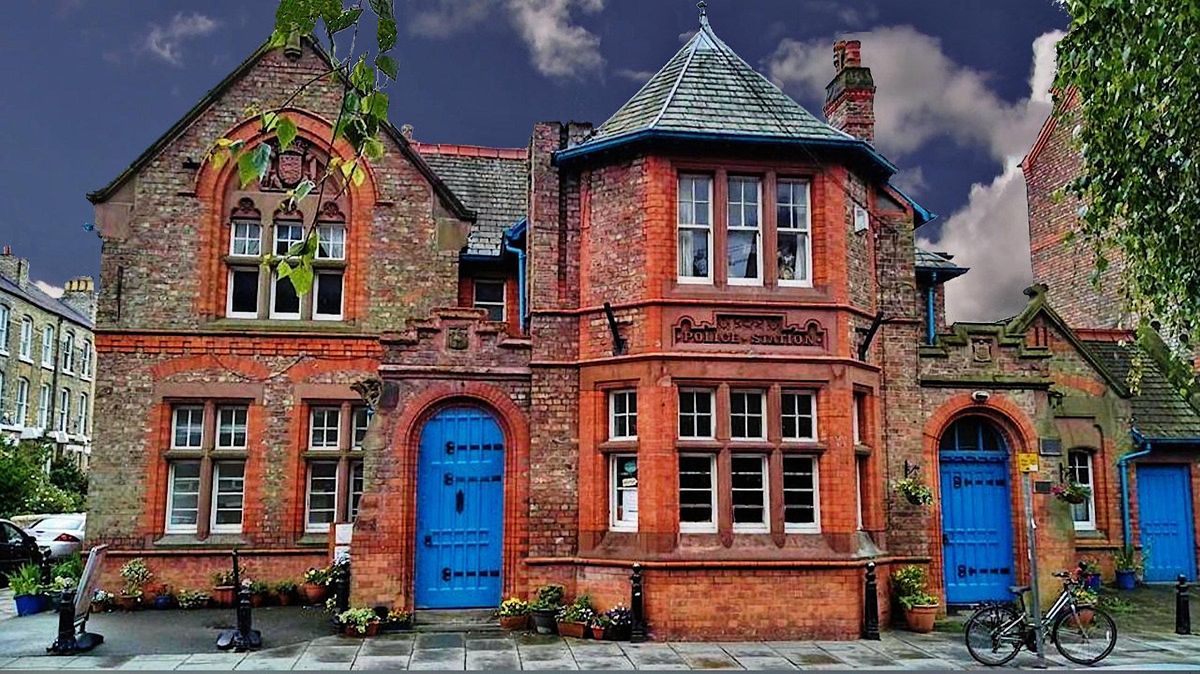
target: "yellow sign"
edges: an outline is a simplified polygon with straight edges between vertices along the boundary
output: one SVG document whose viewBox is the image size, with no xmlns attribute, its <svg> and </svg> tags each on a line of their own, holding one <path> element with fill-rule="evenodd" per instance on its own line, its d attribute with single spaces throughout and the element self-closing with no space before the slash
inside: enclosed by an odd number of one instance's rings
<svg viewBox="0 0 1200 674">
<path fill-rule="evenodd" d="M 1017 455 L 1019 471 L 1023 473 L 1032 473 L 1039 471 L 1038 458 L 1038 454 L 1034 453 L 1020 453 Z"/>
</svg>

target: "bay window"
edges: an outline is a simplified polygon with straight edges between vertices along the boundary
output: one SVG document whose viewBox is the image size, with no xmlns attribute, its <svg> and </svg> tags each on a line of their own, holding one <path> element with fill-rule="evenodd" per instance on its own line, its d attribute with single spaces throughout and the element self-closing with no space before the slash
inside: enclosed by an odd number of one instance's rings
<svg viewBox="0 0 1200 674">
<path fill-rule="evenodd" d="M 610 529 L 614 531 L 636 531 L 638 522 L 638 460 L 635 454 L 615 454 L 609 456 L 610 506 Z"/>
<path fill-rule="evenodd" d="M 609 404 L 609 432 L 608 436 L 610 440 L 632 440 L 637 438 L 637 390 L 621 390 L 608 392 Z"/>
<path fill-rule="evenodd" d="M 711 251 L 713 242 L 712 221 L 712 180 L 709 176 L 697 175 L 681 175 L 678 180 L 677 215 L 678 237 L 678 280 L 685 283 L 712 283 Z"/>
<path fill-rule="evenodd" d="M 820 531 L 817 465 L 817 459 L 812 456 L 796 456 L 788 455 L 783 457 L 783 483 L 785 532 L 812 533 Z"/>
<path fill-rule="evenodd" d="M 52 392 L 51 387 L 47 384 L 42 384 L 39 393 L 39 405 L 37 417 L 37 427 L 44 429 L 48 428 L 50 421 L 52 398 Z"/>
<path fill-rule="evenodd" d="M 809 209 L 809 185 L 807 181 L 779 180 L 776 187 L 777 272 L 780 285 L 811 286 L 811 223 Z"/>
<path fill-rule="evenodd" d="M 730 430 L 731 438 L 737 440 L 766 440 L 766 430 L 764 421 L 765 407 L 765 392 L 752 390 L 735 390 L 730 393 Z"/>
<path fill-rule="evenodd" d="M 15 423 L 20 426 L 25 426 L 28 421 L 29 393 L 30 383 L 28 379 L 19 377 L 17 385 L 17 392 L 15 413 Z"/>
<path fill-rule="evenodd" d="M 727 223 L 727 271 L 729 284 L 762 285 L 761 268 L 761 181 L 756 177 L 729 177 L 728 182 Z"/>
<path fill-rule="evenodd" d="M 68 431 L 68 421 L 70 414 L 70 390 L 66 388 L 61 388 L 59 398 L 59 405 L 57 412 L 56 430 L 64 433 Z"/>
<path fill-rule="evenodd" d="M 734 454 L 731 459 L 731 494 L 733 528 L 734 532 L 765 533 L 769 531 L 767 472 L 767 457 L 763 455 L 744 455 Z"/>
<path fill-rule="evenodd" d="M 807 391 L 783 391 L 781 395 L 781 435 L 784 440 L 793 441 L 817 441 L 816 405 L 814 393 Z"/>
<path fill-rule="evenodd" d="M 679 515 L 681 532 L 702 533 L 715 533 L 717 529 L 716 510 L 717 506 L 716 493 L 716 456 L 711 454 L 680 454 L 679 459 Z"/>
<path fill-rule="evenodd" d="M 714 438 L 714 391 L 707 389 L 681 389 L 679 393 L 679 408 L 678 413 L 679 435 L 680 439 L 691 438 Z"/>
</svg>

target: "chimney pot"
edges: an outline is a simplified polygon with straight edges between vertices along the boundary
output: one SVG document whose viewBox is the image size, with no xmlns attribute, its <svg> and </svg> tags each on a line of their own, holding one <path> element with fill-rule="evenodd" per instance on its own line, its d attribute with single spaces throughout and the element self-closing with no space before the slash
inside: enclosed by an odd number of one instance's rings
<svg viewBox="0 0 1200 674">
<path fill-rule="evenodd" d="M 4 256 L 12 256 L 12 250 L 11 245 L 7 244 L 3 246 L 2 253 L 0 253 Z"/>
<path fill-rule="evenodd" d="M 845 42 L 845 54 L 844 67 L 861 67 L 861 42 L 858 40 L 850 40 Z"/>
<path fill-rule="evenodd" d="M 875 117 L 873 108 L 876 89 L 869 68 L 863 66 L 861 58 L 861 42 L 857 40 L 838 40 L 834 45 L 835 76 L 826 88 L 825 115 L 829 124 L 855 137 L 873 143 Z"/>
</svg>

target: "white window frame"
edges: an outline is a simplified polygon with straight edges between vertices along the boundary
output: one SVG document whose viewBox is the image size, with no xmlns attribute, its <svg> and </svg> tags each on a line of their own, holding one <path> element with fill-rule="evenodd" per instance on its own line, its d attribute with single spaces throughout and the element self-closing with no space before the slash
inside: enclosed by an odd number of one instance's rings
<svg viewBox="0 0 1200 674">
<path fill-rule="evenodd" d="M 733 533 L 769 533 L 771 518 L 770 481 L 768 455 L 760 453 L 736 453 L 731 455 L 730 514 Z M 750 489 L 733 487 L 733 462 L 738 459 L 755 459 L 760 462 L 762 483 L 761 491 L 763 506 L 763 518 L 761 522 L 749 523 L 737 523 L 734 516 L 736 509 L 733 498 L 733 494 L 738 491 L 757 491 Z"/>
<path fill-rule="evenodd" d="M 60 389 L 59 396 L 59 408 L 57 411 L 56 426 L 56 430 L 60 432 L 67 432 L 70 413 L 70 390 L 64 387 Z"/>
<path fill-rule="evenodd" d="M 17 383 L 17 391 L 15 409 L 15 420 L 18 426 L 25 427 L 28 419 L 28 410 L 30 381 L 27 378 L 19 377 Z"/>
<path fill-rule="evenodd" d="M 812 389 L 785 389 L 781 392 L 780 403 L 780 431 L 782 439 L 786 442 L 815 442 L 819 439 L 818 418 L 817 391 Z M 811 417 L 811 424 L 812 432 L 810 436 L 789 436 L 784 433 L 783 418 L 792 417 L 795 421 L 796 432 L 799 433 L 801 425 L 799 420 Z M 786 410 L 785 396 L 808 396 L 810 406 L 807 414 L 802 413 L 797 406 L 797 413 L 793 415 L 788 414 Z"/>
<path fill-rule="evenodd" d="M 18 359 L 28 363 L 32 363 L 34 322 L 31 316 L 24 316 L 21 321 L 21 324 Z"/>
<path fill-rule="evenodd" d="M 214 533 L 242 533 L 245 520 L 245 461 L 218 461 L 213 464 L 212 491 L 210 505 L 210 531 Z M 219 500 L 221 476 L 221 469 L 226 466 L 241 466 L 242 471 L 241 482 L 241 489 L 239 493 L 241 497 L 241 505 L 238 511 L 240 515 L 238 524 L 217 524 L 217 515 L 219 511 Z"/>
<path fill-rule="evenodd" d="M 39 395 L 39 406 L 37 418 L 37 426 L 44 430 L 48 429 L 51 422 L 51 409 L 53 391 L 50 385 L 43 383 L 40 388 Z"/>
<path fill-rule="evenodd" d="M 54 350 L 56 332 L 54 327 L 50 325 L 46 325 L 43 329 L 42 334 L 42 346 L 41 365 L 43 368 L 53 370 L 56 364 Z"/>
<path fill-rule="evenodd" d="M 198 532 L 200 505 L 199 497 L 202 484 L 202 462 L 198 459 L 183 461 L 171 461 L 169 470 L 164 531 L 169 534 L 175 533 L 194 534 Z M 195 495 L 197 500 L 195 514 L 196 523 L 190 524 L 172 524 L 172 517 L 174 510 L 173 498 L 175 494 L 176 468 L 179 463 L 196 463 L 198 469 L 196 478 L 197 488 Z"/>
<path fill-rule="evenodd" d="M 785 533 L 821 533 L 821 501 L 819 456 L 811 454 L 784 454 L 782 463 L 784 499 L 783 512 Z M 787 492 L 792 491 L 801 492 L 806 490 L 795 488 L 787 488 L 787 461 L 796 459 L 806 459 L 811 463 L 812 471 L 812 478 L 813 512 L 814 522 L 805 524 L 788 523 L 786 498 Z"/>
<path fill-rule="evenodd" d="M 370 408 L 364 404 L 351 407 L 351 450 L 362 450 L 362 442 L 358 441 L 359 431 L 362 430 L 363 440 L 365 441 L 366 434 L 369 430 L 373 414 Z M 360 425 L 359 418 L 360 412 L 365 418 L 365 422 Z"/>
<path fill-rule="evenodd" d="M 80 356 L 80 377 L 87 380 L 92 379 L 93 369 L 93 345 L 90 339 L 84 339 L 81 347 Z"/>
<path fill-rule="evenodd" d="M 74 374 L 74 370 L 75 360 L 74 356 L 75 340 L 75 334 L 73 330 L 67 330 L 62 337 L 61 354 L 61 371 L 66 374 Z"/>
<path fill-rule="evenodd" d="M 498 306 L 501 308 L 502 322 L 508 321 L 507 306 L 507 282 L 505 279 L 491 278 L 478 278 L 473 280 L 472 285 L 472 306 L 475 308 L 486 308 Z M 480 284 L 499 284 L 501 288 L 501 302 L 487 301 L 480 301 L 478 291 Z"/>
<path fill-rule="evenodd" d="M 729 285 L 752 286 L 763 286 L 763 268 L 763 179 L 757 176 L 729 175 L 726 181 L 726 242 L 724 254 L 727 281 Z M 729 274 L 729 266 L 732 259 L 729 248 L 734 232 L 753 232 L 755 237 L 756 277 L 735 277 Z M 743 224 L 735 226 L 729 222 L 736 202 L 739 212 L 744 216 L 746 202 L 741 201 L 741 193 L 739 189 L 739 201 L 733 201 L 731 185 L 735 182 L 753 181 L 756 186 L 756 194 L 757 225 L 753 227 L 745 226 L 743 217 Z"/>
<path fill-rule="evenodd" d="M 1089 451 L 1078 449 L 1068 450 L 1068 468 L 1070 477 L 1078 482 L 1076 467 L 1072 459 L 1081 455 L 1085 460 L 1085 466 L 1088 473 L 1088 481 L 1078 483 L 1089 488 L 1090 492 L 1086 502 L 1088 509 L 1088 520 L 1075 520 L 1075 506 L 1071 505 L 1073 527 L 1077 531 L 1096 531 L 1095 471 L 1095 463 L 1093 454 Z"/>
<path fill-rule="evenodd" d="M 677 177 L 676 270 L 677 283 L 708 285 L 713 285 L 715 260 L 714 243 L 714 177 L 708 174 L 680 173 Z M 705 230 L 707 237 L 708 262 L 705 276 L 680 275 L 680 258 L 682 251 L 680 244 L 680 232 L 688 231 Z M 682 222 L 682 211 L 679 207 L 683 200 L 683 181 L 694 181 L 702 178 L 707 184 L 707 216 L 708 225 L 702 225 L 695 222 Z M 691 190 L 688 201 L 695 209 L 695 182 L 687 182 Z"/>
<path fill-rule="evenodd" d="M 856 446 L 863 444 L 862 428 L 864 419 L 866 400 L 866 394 L 856 391 L 854 391 L 852 401 L 852 443 Z"/>
<path fill-rule="evenodd" d="M 614 441 L 621 441 L 636 440 L 638 436 L 637 431 L 637 389 L 621 389 L 608 392 L 608 439 Z M 626 434 L 619 434 L 617 430 L 617 424 L 618 418 L 623 418 L 625 422 Z M 625 405 L 624 412 L 617 412 L 617 405 L 618 399 L 624 399 Z M 632 429 L 632 433 L 627 432 Z"/>
<path fill-rule="evenodd" d="M 318 271 L 315 275 L 314 286 L 310 294 L 311 298 L 312 314 L 313 320 L 318 321 L 340 321 L 344 319 L 345 305 L 345 291 L 346 291 L 344 270 L 329 270 L 327 271 Z M 327 276 L 335 276 L 340 277 L 342 282 L 341 289 L 339 309 L 337 314 L 328 314 L 318 313 L 318 303 L 317 299 L 322 279 Z M 301 306 L 303 306 L 304 298 L 301 298 Z"/>
<path fill-rule="evenodd" d="M 284 255 L 290 250 L 293 245 L 304 241 L 304 226 L 303 222 L 297 221 L 278 221 L 273 223 L 272 236 L 272 250 L 274 254 L 280 256 Z M 299 228 L 300 239 L 290 239 L 291 228 Z M 280 227 L 285 227 L 289 229 L 289 238 L 280 237 Z M 281 242 L 287 242 L 287 245 L 281 250 L 279 246 Z"/>
<path fill-rule="evenodd" d="M 327 533 L 331 524 L 337 523 L 337 511 L 339 496 L 338 482 L 339 462 L 336 458 L 331 460 L 316 460 L 308 462 L 305 487 L 305 533 Z M 313 511 L 311 501 L 313 493 L 313 469 L 317 464 L 332 466 L 333 470 L 332 513 L 330 522 L 312 522 Z M 322 492 L 323 495 L 330 492 Z M 326 512 L 323 508 L 320 512 Z"/>
<path fill-rule="evenodd" d="M 6 406 L 5 402 L 6 384 L 6 378 L 4 370 L 0 370 L 0 424 L 4 424 Z"/>
<path fill-rule="evenodd" d="M 256 285 L 256 294 L 255 311 L 251 312 L 242 312 L 234 311 L 233 306 L 234 284 L 234 275 L 235 271 L 247 272 L 252 269 L 248 267 L 244 267 L 230 266 L 227 271 L 227 288 L 226 317 L 231 318 L 257 318 L 260 301 L 259 294 L 261 287 Z M 260 276 L 256 270 L 252 272 L 257 279 Z M 271 279 L 274 280 L 273 274 Z"/>
<path fill-rule="evenodd" d="M 0 355 L 8 356 L 9 352 L 8 342 L 9 344 L 10 331 L 9 326 L 11 318 L 11 310 L 8 305 L 0 304 Z"/>
<path fill-rule="evenodd" d="M 229 256 L 253 259 L 261 257 L 263 240 L 261 222 L 253 220 L 235 219 L 230 222 L 230 241 Z M 257 252 L 248 252 L 252 243 L 257 244 Z M 246 227 L 246 235 L 240 235 L 239 230 Z M 253 229 L 257 229 L 257 236 L 249 236 Z"/>
<path fill-rule="evenodd" d="M 198 450 L 203 447 L 205 430 L 204 415 L 204 407 L 200 405 L 182 404 L 171 407 L 171 430 L 170 449 L 194 450 Z M 189 444 L 183 445 L 177 444 L 180 416 L 180 412 L 188 411 L 189 427 L 192 425 L 192 413 L 198 411 L 200 415 L 200 436 L 198 441 L 195 445 Z"/>
<path fill-rule="evenodd" d="M 319 223 L 317 229 L 319 242 L 315 259 L 330 260 L 346 260 L 347 229 L 344 223 L 331 223 Z M 328 255 L 322 254 L 322 245 L 326 240 L 332 254 Z M 327 241 L 326 234 L 331 235 Z M 338 233 L 339 236 L 331 236 Z"/>
<path fill-rule="evenodd" d="M 638 455 L 633 453 L 609 454 L 609 527 L 611 531 L 626 532 L 636 532 L 638 528 L 638 507 L 639 503 L 637 477 L 634 478 L 635 484 L 631 487 L 618 484 L 617 479 L 619 473 L 618 464 L 624 460 L 632 460 L 638 464 Z M 627 518 L 623 520 L 618 518 L 618 497 L 621 492 L 634 494 L 634 505 L 632 522 Z M 627 516 L 630 510 L 626 508 L 625 513 Z"/>
<path fill-rule="evenodd" d="M 713 389 L 690 387 L 683 387 L 678 390 L 677 402 L 679 409 L 677 410 L 676 429 L 679 440 L 711 440 L 715 438 L 716 428 L 716 419 L 717 411 L 716 406 L 715 393 Z M 698 412 L 685 413 L 682 409 L 682 398 L 683 394 L 707 394 L 709 401 L 709 411 L 707 415 L 709 419 L 709 435 L 683 435 L 680 426 L 680 421 L 686 414 L 696 420 L 701 416 Z M 693 427 L 699 426 L 694 420 Z"/>
<path fill-rule="evenodd" d="M 90 403 L 90 396 L 85 392 L 80 392 L 78 401 L 79 409 L 77 413 L 78 435 L 88 436 L 88 426 Z"/>
<path fill-rule="evenodd" d="M 710 498 L 710 508 L 711 522 L 685 522 L 679 518 L 679 532 L 684 533 L 717 533 L 719 520 L 717 491 L 719 479 L 717 473 L 717 455 L 710 453 L 680 453 L 678 456 L 680 460 L 684 458 L 700 458 L 707 459 L 709 463 L 710 486 L 708 491 Z M 680 492 L 685 491 L 683 487 L 677 483 L 677 490 Z M 701 490 L 689 487 L 688 491 L 699 491 Z M 679 469 L 679 460 L 675 468 Z M 678 511 L 677 518 L 681 515 Z"/>
<path fill-rule="evenodd" d="M 341 408 L 333 405 L 315 405 L 310 408 L 309 417 L 308 445 L 310 450 L 317 451 L 337 451 L 340 447 L 341 419 Z M 315 443 L 317 428 L 321 428 L 322 444 Z M 334 414 L 335 423 L 332 427 L 328 424 L 328 413 Z M 328 443 L 328 434 L 331 427 L 334 432 L 332 444 Z M 322 416 L 322 422 L 319 427 L 316 420 L 319 412 Z"/>
<path fill-rule="evenodd" d="M 856 527 L 858 531 L 864 530 L 864 510 L 865 502 L 863 490 L 865 482 L 865 471 L 867 467 L 868 458 L 858 454 L 855 458 L 856 516 Z"/>
<path fill-rule="evenodd" d="M 729 391 L 730 403 L 729 407 L 730 427 L 730 436 L 731 442 L 759 442 L 767 440 L 767 429 L 768 419 L 766 391 L 759 389 L 733 389 Z M 737 415 L 745 419 L 747 428 L 750 419 L 757 417 L 759 421 L 760 435 L 751 436 L 747 435 L 739 436 L 734 435 L 733 426 L 733 420 Z M 735 413 L 733 401 L 735 396 L 747 396 L 747 401 L 754 397 L 759 399 L 759 411 L 757 415 L 751 414 L 747 411 L 740 414 Z"/>
<path fill-rule="evenodd" d="M 776 222 L 776 236 L 778 248 L 778 238 L 782 235 L 789 235 L 803 237 L 805 241 L 804 252 L 805 256 L 804 263 L 805 274 L 803 278 L 789 279 L 778 278 L 779 286 L 798 287 L 813 287 L 812 251 L 813 240 L 812 233 L 811 194 L 811 183 L 806 180 L 780 179 L 776 185 L 804 185 L 804 223 L 802 227 L 789 226 L 785 227 L 782 223 Z M 779 204 L 776 203 L 776 219 L 778 219 Z M 778 260 L 776 260 L 776 273 L 778 277 Z M 777 188 L 777 203 L 778 201 L 778 186 Z"/>
<path fill-rule="evenodd" d="M 216 408 L 216 429 L 215 448 L 220 450 L 231 449 L 247 449 L 249 441 L 248 406 L 242 405 L 221 405 Z M 225 444 L 222 440 L 224 424 L 223 417 L 228 413 L 233 415 L 229 425 L 232 444 Z M 244 441 L 237 445 L 236 440 L 239 429 Z M 239 412 L 241 416 L 240 424 L 238 420 Z"/>
<path fill-rule="evenodd" d="M 284 283 L 291 283 L 290 279 L 281 279 L 273 271 L 270 276 L 270 289 L 269 298 L 268 317 L 272 319 L 283 320 L 297 320 L 301 319 L 305 298 L 298 296 L 297 309 L 295 312 L 287 312 L 277 311 L 275 304 L 278 285 Z"/>
<path fill-rule="evenodd" d="M 348 467 L 348 490 L 346 508 L 347 520 L 351 522 L 356 520 L 361 497 L 365 492 L 365 462 L 361 459 L 350 461 Z"/>
</svg>

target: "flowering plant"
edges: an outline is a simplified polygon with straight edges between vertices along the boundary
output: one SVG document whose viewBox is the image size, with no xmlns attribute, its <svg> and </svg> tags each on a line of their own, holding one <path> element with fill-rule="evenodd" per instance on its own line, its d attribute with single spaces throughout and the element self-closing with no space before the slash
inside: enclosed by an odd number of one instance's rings
<svg viewBox="0 0 1200 674">
<path fill-rule="evenodd" d="M 1080 504 L 1085 502 L 1091 495 L 1091 489 L 1088 487 L 1073 481 L 1066 481 L 1068 482 L 1053 485 L 1051 489 L 1052 494 L 1060 500 L 1070 504 Z"/>
<path fill-rule="evenodd" d="M 366 632 L 369 626 L 373 623 L 379 622 L 379 617 L 372 608 L 352 608 L 341 613 L 337 617 L 339 623 L 345 626 L 349 626 L 360 632 Z"/>
<path fill-rule="evenodd" d="M 581 623 L 589 623 L 595 615 L 595 612 L 591 605 L 589 595 L 584 594 L 578 596 L 574 601 L 560 609 L 555 617 L 558 622 Z"/>
<path fill-rule="evenodd" d="M 531 611 L 529 603 L 517 597 L 512 597 L 503 601 L 498 609 L 497 614 L 502 617 L 511 617 L 527 615 Z"/>
<path fill-rule="evenodd" d="M 604 613 L 610 619 L 612 626 L 622 627 L 632 625 L 633 619 L 632 610 L 622 604 L 619 604 Z"/>
<path fill-rule="evenodd" d="M 141 557 L 130 560 L 123 565 L 120 570 L 120 574 L 125 582 L 123 593 L 127 596 L 137 596 L 142 594 L 142 587 L 149 583 L 154 576 Z"/>
<path fill-rule="evenodd" d="M 324 567 L 320 568 L 311 567 L 303 574 L 303 582 L 316 585 L 328 585 L 331 579 L 330 569 Z"/>
<path fill-rule="evenodd" d="M 931 505 L 933 501 L 933 496 L 932 491 L 919 475 L 906 477 L 895 482 L 893 488 L 896 493 L 902 496 L 911 504 L 925 506 Z"/>
</svg>

